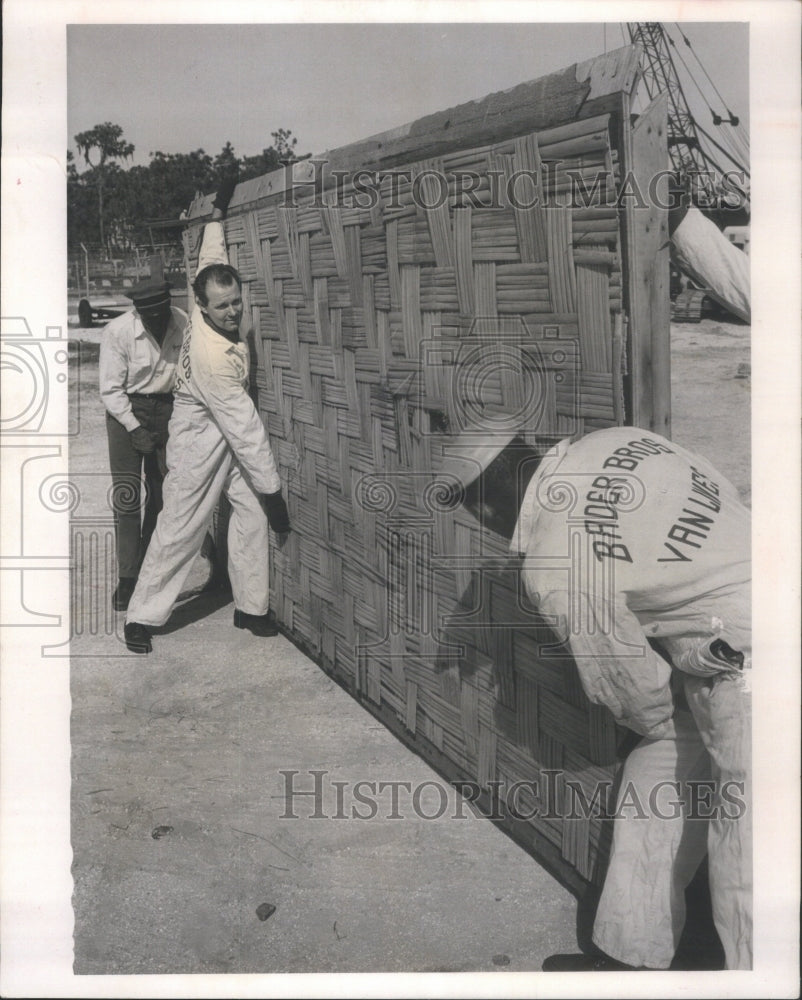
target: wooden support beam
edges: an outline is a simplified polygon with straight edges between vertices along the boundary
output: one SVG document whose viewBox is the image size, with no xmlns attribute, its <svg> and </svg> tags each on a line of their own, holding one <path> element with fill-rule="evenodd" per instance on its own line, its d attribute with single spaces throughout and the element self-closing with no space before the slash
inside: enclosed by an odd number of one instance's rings
<svg viewBox="0 0 802 1000">
<path fill-rule="evenodd" d="M 669 436 L 671 420 L 669 262 L 668 211 L 657 203 L 660 199 L 654 197 L 654 179 L 669 168 L 667 141 L 667 96 L 661 94 L 651 103 L 632 128 L 630 161 L 632 174 L 647 205 L 633 204 L 628 211 L 630 244 L 628 256 L 630 265 L 629 286 L 631 344 L 631 423 Z M 667 191 L 665 180 L 657 189 Z"/>
</svg>

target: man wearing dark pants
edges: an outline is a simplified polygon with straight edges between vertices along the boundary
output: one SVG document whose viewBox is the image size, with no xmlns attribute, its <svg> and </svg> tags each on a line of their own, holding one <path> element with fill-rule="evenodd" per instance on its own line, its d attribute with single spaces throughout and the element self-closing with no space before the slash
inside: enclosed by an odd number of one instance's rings
<svg viewBox="0 0 802 1000">
<path fill-rule="evenodd" d="M 116 318 L 105 327 L 101 343 L 99 375 L 101 398 L 107 410 L 106 418 L 119 581 L 112 599 L 114 610 L 125 610 L 135 587 L 137 576 L 162 504 L 162 483 L 166 469 L 165 456 L 167 429 L 173 406 L 172 388 L 175 380 L 176 366 L 187 320 L 186 314 L 171 305 L 170 286 L 167 282 L 144 281 L 129 292 L 135 307 Z M 145 480 L 144 509 L 141 484 L 143 472 Z"/>
</svg>

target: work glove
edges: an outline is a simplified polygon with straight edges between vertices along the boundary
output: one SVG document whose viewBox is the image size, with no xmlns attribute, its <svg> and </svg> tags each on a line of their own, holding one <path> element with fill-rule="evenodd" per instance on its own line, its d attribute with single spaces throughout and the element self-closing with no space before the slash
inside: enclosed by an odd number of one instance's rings
<svg viewBox="0 0 802 1000">
<path fill-rule="evenodd" d="M 274 532 L 278 535 L 286 535 L 290 530 L 290 523 L 289 516 L 286 504 L 280 490 L 274 493 L 262 494 L 262 498 L 264 503 L 269 525 Z"/>
<path fill-rule="evenodd" d="M 224 178 L 221 182 L 212 204 L 224 214 L 227 210 L 237 184 L 237 177 L 231 175 Z"/>
<path fill-rule="evenodd" d="M 149 454 L 153 452 L 156 447 L 157 443 L 156 439 L 153 434 L 144 427 L 140 425 L 129 433 L 131 443 L 133 448 L 141 454 Z"/>
</svg>

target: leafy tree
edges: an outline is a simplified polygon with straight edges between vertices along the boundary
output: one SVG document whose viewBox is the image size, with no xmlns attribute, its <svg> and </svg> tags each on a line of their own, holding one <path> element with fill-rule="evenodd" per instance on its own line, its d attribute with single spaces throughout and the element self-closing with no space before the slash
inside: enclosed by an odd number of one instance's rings
<svg viewBox="0 0 802 1000">
<path fill-rule="evenodd" d="M 282 164 L 299 158 L 296 153 L 297 140 L 288 129 L 279 129 L 272 133 L 273 144 L 254 156 L 239 157 L 229 141 L 215 157 L 198 148 L 190 153 L 165 153 L 159 150 L 149 153 L 149 164 L 124 167 L 117 161 L 126 159 L 134 149 L 122 139 L 122 127 L 106 124 L 74 137 L 90 169 L 79 174 L 72 153 L 67 153 L 68 237 L 70 246 L 96 244 L 99 229 L 104 242 L 108 240 L 120 248 L 148 243 L 150 236 L 147 222 L 172 219 L 176 221 L 176 239 L 180 230 L 179 217 L 198 193 L 215 191 L 225 177 L 233 174 L 243 181 L 279 169 Z"/>
<path fill-rule="evenodd" d="M 135 149 L 134 145 L 123 140 L 123 128 L 108 121 L 74 136 L 76 145 L 95 175 L 98 194 L 98 215 L 100 239 L 101 244 L 105 244 L 104 221 L 104 194 L 109 166 L 118 166 L 110 161 L 131 158 Z M 97 162 L 93 163 L 90 155 L 94 150 L 97 154 Z"/>
<path fill-rule="evenodd" d="M 272 146 L 264 148 L 261 153 L 254 156 L 244 157 L 240 162 L 239 180 L 248 180 L 279 169 L 283 164 L 299 159 L 295 151 L 297 143 L 297 138 L 293 137 L 290 130 L 281 129 L 270 134 L 274 141 Z"/>
<path fill-rule="evenodd" d="M 197 191 L 207 190 L 215 185 L 215 174 L 212 157 L 201 148 L 188 154 L 166 154 L 160 151 L 151 154 L 151 163 L 136 176 L 141 179 L 141 198 L 133 208 L 133 217 L 142 221 L 149 219 L 178 218 L 180 212 L 188 206 Z M 134 168 L 128 174 L 133 174 Z"/>
<path fill-rule="evenodd" d="M 87 181 L 87 175 L 79 175 L 72 154 L 69 150 L 67 156 L 67 199 L 68 241 L 70 246 L 76 246 L 81 243 L 88 244 L 97 240 L 97 196 Z"/>
<path fill-rule="evenodd" d="M 281 128 L 270 134 L 274 141 L 274 147 L 281 162 L 298 159 L 295 149 L 298 139 L 292 136 L 291 130 L 286 130 Z"/>
<path fill-rule="evenodd" d="M 228 140 L 220 153 L 215 157 L 213 164 L 216 176 L 220 179 L 229 176 L 236 176 L 239 166 L 239 160 L 235 154 L 234 148 Z"/>
</svg>

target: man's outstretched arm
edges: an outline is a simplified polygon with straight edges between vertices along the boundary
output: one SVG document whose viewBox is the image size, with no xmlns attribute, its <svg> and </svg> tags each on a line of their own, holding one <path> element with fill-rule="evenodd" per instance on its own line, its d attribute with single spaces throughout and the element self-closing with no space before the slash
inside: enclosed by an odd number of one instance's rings
<svg viewBox="0 0 802 1000">
<path fill-rule="evenodd" d="M 226 217 L 227 210 L 237 182 L 233 179 L 227 179 L 220 186 L 213 203 L 213 209 L 210 222 L 205 225 L 199 256 L 198 267 L 198 273 L 205 267 L 214 264 L 225 264 L 229 263 L 222 220 Z"/>
</svg>

